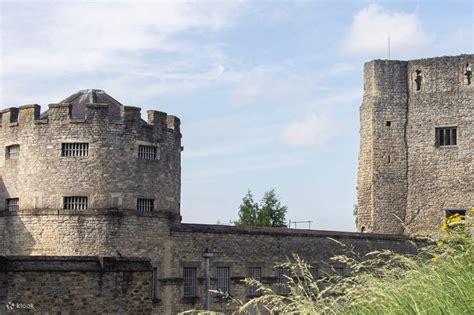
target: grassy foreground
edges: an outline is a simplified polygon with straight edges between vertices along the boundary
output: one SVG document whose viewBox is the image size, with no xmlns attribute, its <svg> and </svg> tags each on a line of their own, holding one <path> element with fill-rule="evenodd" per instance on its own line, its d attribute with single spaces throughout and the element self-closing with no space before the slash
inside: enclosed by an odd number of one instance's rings
<svg viewBox="0 0 474 315">
<path fill-rule="evenodd" d="M 334 257 L 333 259 L 346 264 L 350 267 L 352 275 L 348 277 L 336 277 L 328 275 L 321 279 L 313 279 L 308 265 L 297 257 L 291 262 L 281 265 L 290 270 L 291 276 L 288 280 L 291 293 L 287 296 L 278 295 L 270 288 L 252 279 L 246 279 L 247 284 L 256 285 L 264 295 L 240 305 L 238 313 L 289 314 L 474 314 L 474 281 L 473 222 L 472 217 L 461 218 L 458 214 L 448 219 L 442 229 L 444 235 L 435 245 L 426 247 L 415 256 L 403 256 L 387 251 L 370 253 L 360 258 L 356 253 L 349 251 L 349 255 Z M 470 215 L 474 214 L 471 208 Z"/>
</svg>

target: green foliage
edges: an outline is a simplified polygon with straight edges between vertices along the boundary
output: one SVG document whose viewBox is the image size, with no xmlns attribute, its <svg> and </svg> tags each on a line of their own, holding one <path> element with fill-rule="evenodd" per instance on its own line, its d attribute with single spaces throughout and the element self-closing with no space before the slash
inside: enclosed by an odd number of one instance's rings
<svg viewBox="0 0 474 315">
<path fill-rule="evenodd" d="M 266 192 L 265 193 L 260 203 L 254 201 L 251 191 L 249 190 L 243 199 L 239 209 L 239 219 L 234 224 L 238 226 L 252 226 L 275 227 L 286 227 L 286 219 L 287 207 L 282 205 L 277 196 L 274 188 Z"/>
<path fill-rule="evenodd" d="M 344 263 L 351 271 L 351 276 L 345 277 L 327 275 L 323 278 L 313 279 L 309 265 L 297 257 L 293 261 L 280 265 L 290 269 L 289 285 L 291 293 L 287 296 L 282 296 L 273 291 L 271 287 L 264 285 L 253 279 L 245 279 L 247 285 L 256 285 L 263 295 L 247 302 L 239 302 L 239 314 L 255 313 L 268 314 L 416 314 L 474 314 L 474 244 L 472 218 L 468 217 L 464 219 L 452 216 L 445 225 L 443 238 L 434 245 L 430 245 L 420 249 L 416 255 L 400 255 L 387 250 L 370 252 L 361 257 L 351 248 L 335 240 L 348 250 L 346 255 L 332 258 L 339 263 Z"/>
</svg>

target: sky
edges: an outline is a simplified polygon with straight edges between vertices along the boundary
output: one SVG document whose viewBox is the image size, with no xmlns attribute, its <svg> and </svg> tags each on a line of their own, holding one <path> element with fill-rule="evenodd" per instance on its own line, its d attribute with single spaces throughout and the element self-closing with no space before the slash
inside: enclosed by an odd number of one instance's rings
<svg viewBox="0 0 474 315">
<path fill-rule="evenodd" d="M 474 1 L 337 1 L 221 1 L 217 2 L 99 1 L 0 1 L 0 108 L 36 103 L 47 109 L 47 104 L 58 102 L 79 90 L 90 88 L 102 89 L 125 105 L 142 107 L 142 116 L 150 108 L 181 117 L 183 135 L 181 212 L 184 222 L 227 224 L 237 218 L 241 200 L 249 189 L 259 201 L 266 190 L 274 188 L 283 204 L 288 206 L 287 219 L 294 221 L 312 221 L 311 229 L 355 231 L 353 208 L 357 202 L 356 189 L 359 143 L 359 107 L 361 103 L 364 61 L 388 58 L 388 38 L 390 34 L 391 59 L 405 60 L 474 52 Z M 298 224 L 297 228 L 306 228 L 308 224 Z"/>
</svg>

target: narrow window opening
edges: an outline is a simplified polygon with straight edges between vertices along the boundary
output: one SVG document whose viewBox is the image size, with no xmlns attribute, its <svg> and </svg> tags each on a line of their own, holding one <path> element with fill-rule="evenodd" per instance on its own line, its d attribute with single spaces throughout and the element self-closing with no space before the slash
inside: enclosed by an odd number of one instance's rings
<svg viewBox="0 0 474 315">
<path fill-rule="evenodd" d="M 445 146 L 453 146 L 457 145 L 457 128 L 455 127 L 444 127 L 442 128 L 436 128 L 435 130 L 436 140 L 436 144 L 438 147 Z"/>
<path fill-rule="evenodd" d="M 20 146 L 18 145 L 10 145 L 12 146 L 8 146 L 6 151 L 7 153 L 7 159 L 14 160 L 18 160 L 20 155 Z"/>
<path fill-rule="evenodd" d="M 319 278 L 319 269 L 315 267 L 311 267 L 313 268 L 310 268 L 310 273 L 314 280 L 320 279 Z"/>
<path fill-rule="evenodd" d="M 190 268 L 186 267 L 184 268 L 183 269 L 183 297 L 196 297 L 197 289 L 196 268 Z"/>
<path fill-rule="evenodd" d="M 19 209 L 19 198 L 9 198 L 7 199 L 6 200 L 6 207 L 8 211 L 18 211 Z"/>
<path fill-rule="evenodd" d="M 362 226 L 360 230 L 361 233 L 364 233 L 366 229 L 365 226 Z"/>
<path fill-rule="evenodd" d="M 157 147 L 153 146 L 140 145 L 138 151 L 138 156 L 140 159 L 149 160 L 155 160 L 156 158 L 156 148 Z"/>
<path fill-rule="evenodd" d="M 89 144 L 90 143 L 62 143 L 62 145 L 61 156 L 66 157 L 83 157 L 88 156 Z"/>
<path fill-rule="evenodd" d="M 230 293 L 230 286 L 229 267 L 217 267 L 217 291 L 222 294 L 226 294 Z"/>
<path fill-rule="evenodd" d="M 446 208 L 445 213 L 446 218 L 448 218 L 452 216 L 452 215 L 459 214 L 461 216 L 465 216 L 466 214 L 467 209 L 447 209 Z"/>
<path fill-rule="evenodd" d="M 471 83 L 472 71 L 471 67 L 469 63 L 466 64 L 466 68 L 465 71 L 466 69 L 465 75 L 467 78 L 467 84 L 470 85 Z"/>
<path fill-rule="evenodd" d="M 261 281 L 261 268 L 259 267 L 250 267 L 248 271 L 249 273 L 249 278 L 252 278 L 258 281 Z M 261 294 L 262 293 L 258 290 L 256 285 L 250 285 L 248 288 L 248 295 L 251 296 L 260 296 Z"/>
<path fill-rule="evenodd" d="M 278 291 L 280 295 L 288 295 L 289 293 L 289 284 L 288 286 L 289 280 L 289 270 L 286 268 L 278 268 Z"/>
<path fill-rule="evenodd" d="M 69 210 L 84 210 L 88 208 L 88 197 L 84 196 L 66 196 L 68 197 L 64 197 L 63 204 L 63 208 Z"/>
<path fill-rule="evenodd" d="M 391 156 L 392 155 L 388 154 L 386 160 L 387 158 L 387 163 L 390 164 L 391 162 Z"/>
<path fill-rule="evenodd" d="M 420 90 L 421 88 L 422 78 L 422 74 L 421 70 L 416 70 L 416 75 L 415 80 L 416 86 L 416 90 Z"/>
<path fill-rule="evenodd" d="M 386 125 L 387 127 L 391 127 L 391 121 L 386 121 Z"/>
<path fill-rule="evenodd" d="M 155 299 L 155 301 L 159 299 L 159 284 L 158 275 L 158 271 L 156 267 L 154 267 L 153 270 L 153 279 L 152 296 L 154 301 Z"/>
<path fill-rule="evenodd" d="M 154 199 L 144 199 L 138 198 L 137 201 L 137 208 L 136 208 L 138 212 L 152 212 L 153 210 L 154 203 Z"/>
</svg>

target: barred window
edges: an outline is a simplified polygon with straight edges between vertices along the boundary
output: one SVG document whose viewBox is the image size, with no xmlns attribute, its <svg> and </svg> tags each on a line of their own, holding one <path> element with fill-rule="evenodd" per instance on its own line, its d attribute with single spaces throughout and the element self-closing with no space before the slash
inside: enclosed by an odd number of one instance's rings
<svg viewBox="0 0 474 315">
<path fill-rule="evenodd" d="M 19 210 L 19 198 L 8 198 L 10 199 L 6 199 L 6 204 L 8 211 L 15 211 Z"/>
<path fill-rule="evenodd" d="M 437 128 L 435 129 L 436 133 L 436 144 L 438 147 L 445 146 L 457 145 L 457 128 L 455 127 L 445 127 L 441 128 Z"/>
<path fill-rule="evenodd" d="M 154 267 L 153 270 L 153 279 L 152 292 L 152 296 L 153 300 L 158 300 L 159 298 L 159 288 L 158 271 L 156 267 Z"/>
<path fill-rule="evenodd" d="M 64 197 L 64 209 L 73 210 L 84 210 L 88 208 L 88 197 L 84 196 L 67 196 L 69 197 Z"/>
<path fill-rule="evenodd" d="M 154 146 L 139 145 L 138 152 L 138 156 L 140 159 L 151 160 L 155 160 L 156 158 L 156 147 Z"/>
<path fill-rule="evenodd" d="M 14 160 L 18 160 L 20 155 L 20 145 L 10 145 L 12 146 L 8 146 L 6 152 L 7 150 L 7 159 Z"/>
<path fill-rule="evenodd" d="M 258 281 L 261 281 L 261 268 L 259 267 L 250 267 L 248 271 L 249 273 L 249 278 L 252 278 Z M 251 296 L 257 296 L 261 295 L 261 292 L 257 290 L 257 286 L 255 285 L 250 285 L 248 288 L 248 295 Z"/>
<path fill-rule="evenodd" d="M 151 212 L 153 211 L 154 199 L 142 199 L 138 198 L 137 201 L 137 211 L 140 212 Z"/>
<path fill-rule="evenodd" d="M 88 156 L 89 144 L 90 143 L 62 143 L 62 148 L 61 155 L 64 157 L 81 157 Z"/>
<path fill-rule="evenodd" d="M 278 290 L 279 294 L 284 295 L 288 295 L 289 293 L 289 288 L 288 284 L 289 280 L 289 270 L 286 268 L 278 268 Z"/>
<path fill-rule="evenodd" d="M 223 293 L 228 293 L 230 292 L 229 279 L 229 267 L 217 267 L 217 290 Z"/>
<path fill-rule="evenodd" d="M 344 267 L 334 267 L 334 270 L 337 276 L 344 276 Z"/>
<path fill-rule="evenodd" d="M 190 268 L 186 267 L 184 268 L 183 269 L 183 296 L 186 297 L 195 297 L 197 292 L 197 289 L 196 268 Z"/>
</svg>

